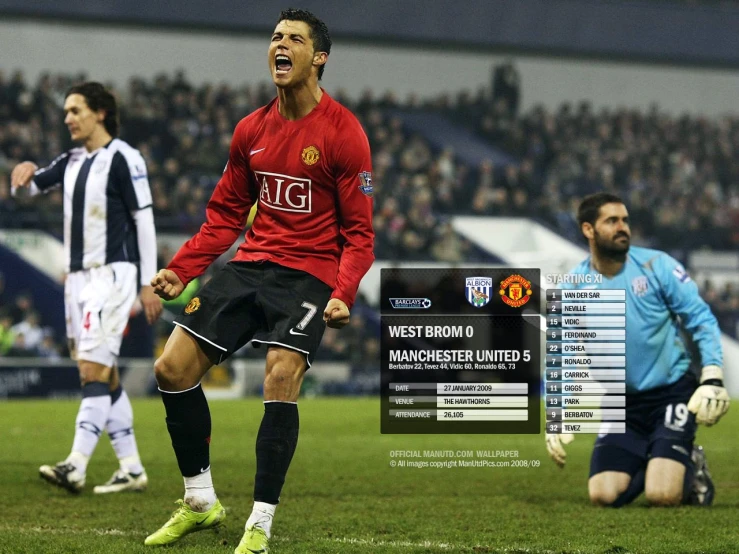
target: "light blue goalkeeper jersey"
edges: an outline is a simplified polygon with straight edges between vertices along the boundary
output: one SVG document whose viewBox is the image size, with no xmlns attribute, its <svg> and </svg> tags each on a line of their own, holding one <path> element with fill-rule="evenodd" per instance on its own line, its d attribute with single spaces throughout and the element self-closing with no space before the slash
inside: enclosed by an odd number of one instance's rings
<svg viewBox="0 0 739 554">
<path fill-rule="evenodd" d="M 562 284 L 563 289 L 622 289 L 626 291 L 626 390 L 631 393 L 649 390 L 674 383 L 688 371 L 690 364 L 689 351 L 680 333 L 680 326 L 686 330 L 699 348 L 702 366 L 713 364 L 722 366 L 722 353 L 718 323 L 707 304 L 699 295 L 698 287 L 690 278 L 683 266 L 673 258 L 661 251 L 638 247 L 631 247 L 622 270 L 611 279 L 604 276 L 601 284 Z M 600 274 L 592 267 L 590 255 L 570 273 L 576 274 Z"/>
</svg>

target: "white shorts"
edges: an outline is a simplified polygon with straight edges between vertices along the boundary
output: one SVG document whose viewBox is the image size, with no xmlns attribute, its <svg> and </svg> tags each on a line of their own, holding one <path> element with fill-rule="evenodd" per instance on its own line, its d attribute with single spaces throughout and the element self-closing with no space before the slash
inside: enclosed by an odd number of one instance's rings
<svg viewBox="0 0 739 554">
<path fill-rule="evenodd" d="M 127 262 L 116 262 L 101 267 L 77 271 L 68 275 L 65 284 L 65 308 L 67 335 L 70 342 L 70 351 L 73 359 L 92 361 L 108 367 L 114 366 L 119 353 L 124 331 L 127 325 L 132 307 L 137 297 L 137 288 L 138 270 L 134 264 Z"/>
</svg>

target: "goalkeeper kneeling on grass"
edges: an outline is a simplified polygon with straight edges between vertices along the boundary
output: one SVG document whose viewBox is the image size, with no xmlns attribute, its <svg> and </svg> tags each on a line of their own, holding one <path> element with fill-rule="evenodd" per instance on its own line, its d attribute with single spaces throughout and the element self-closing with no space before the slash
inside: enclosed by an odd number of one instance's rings
<svg viewBox="0 0 739 554">
<path fill-rule="evenodd" d="M 596 440 L 590 463 L 589 496 L 595 505 L 618 507 L 628 504 L 644 492 L 648 502 L 655 506 L 709 505 L 713 502 L 714 489 L 703 449 L 694 443 L 697 424 L 712 426 L 728 411 L 730 398 L 723 384 L 721 343 L 717 321 L 682 265 L 664 252 L 631 246 L 628 212 L 621 198 L 607 193 L 598 193 L 585 198 L 578 209 L 578 223 L 589 244 L 590 256 L 573 270 L 573 274 L 602 276 L 602 282 L 563 285 L 571 289 L 624 289 L 626 294 L 626 432 L 601 434 Z M 560 467 L 566 464 L 565 446 L 575 437 L 571 434 L 546 434 L 548 453 Z M 700 354 L 702 370 L 699 379 L 691 368 L 690 350 L 682 335 L 688 335 Z"/>
</svg>

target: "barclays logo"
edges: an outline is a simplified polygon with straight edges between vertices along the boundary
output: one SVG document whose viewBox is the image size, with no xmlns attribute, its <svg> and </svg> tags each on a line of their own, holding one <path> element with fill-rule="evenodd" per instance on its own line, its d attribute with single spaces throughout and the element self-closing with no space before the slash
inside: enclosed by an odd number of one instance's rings
<svg viewBox="0 0 739 554">
<path fill-rule="evenodd" d="M 426 298 L 390 298 L 389 300 L 393 309 L 429 309 L 432 304 L 430 299 Z"/>
</svg>

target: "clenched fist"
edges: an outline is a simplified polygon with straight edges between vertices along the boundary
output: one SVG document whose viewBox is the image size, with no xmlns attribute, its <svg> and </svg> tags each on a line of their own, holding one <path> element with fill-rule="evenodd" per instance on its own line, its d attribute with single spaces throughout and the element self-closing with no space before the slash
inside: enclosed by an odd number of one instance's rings
<svg viewBox="0 0 739 554">
<path fill-rule="evenodd" d="M 154 293 L 165 300 L 171 300 L 178 297 L 185 290 L 185 285 L 173 271 L 166 269 L 161 269 L 151 281 L 151 285 L 154 289 Z"/>
<path fill-rule="evenodd" d="M 349 309 L 343 301 L 337 298 L 332 298 L 329 301 L 324 311 L 323 318 L 328 327 L 338 329 L 343 327 L 349 323 L 350 315 Z"/>
</svg>

